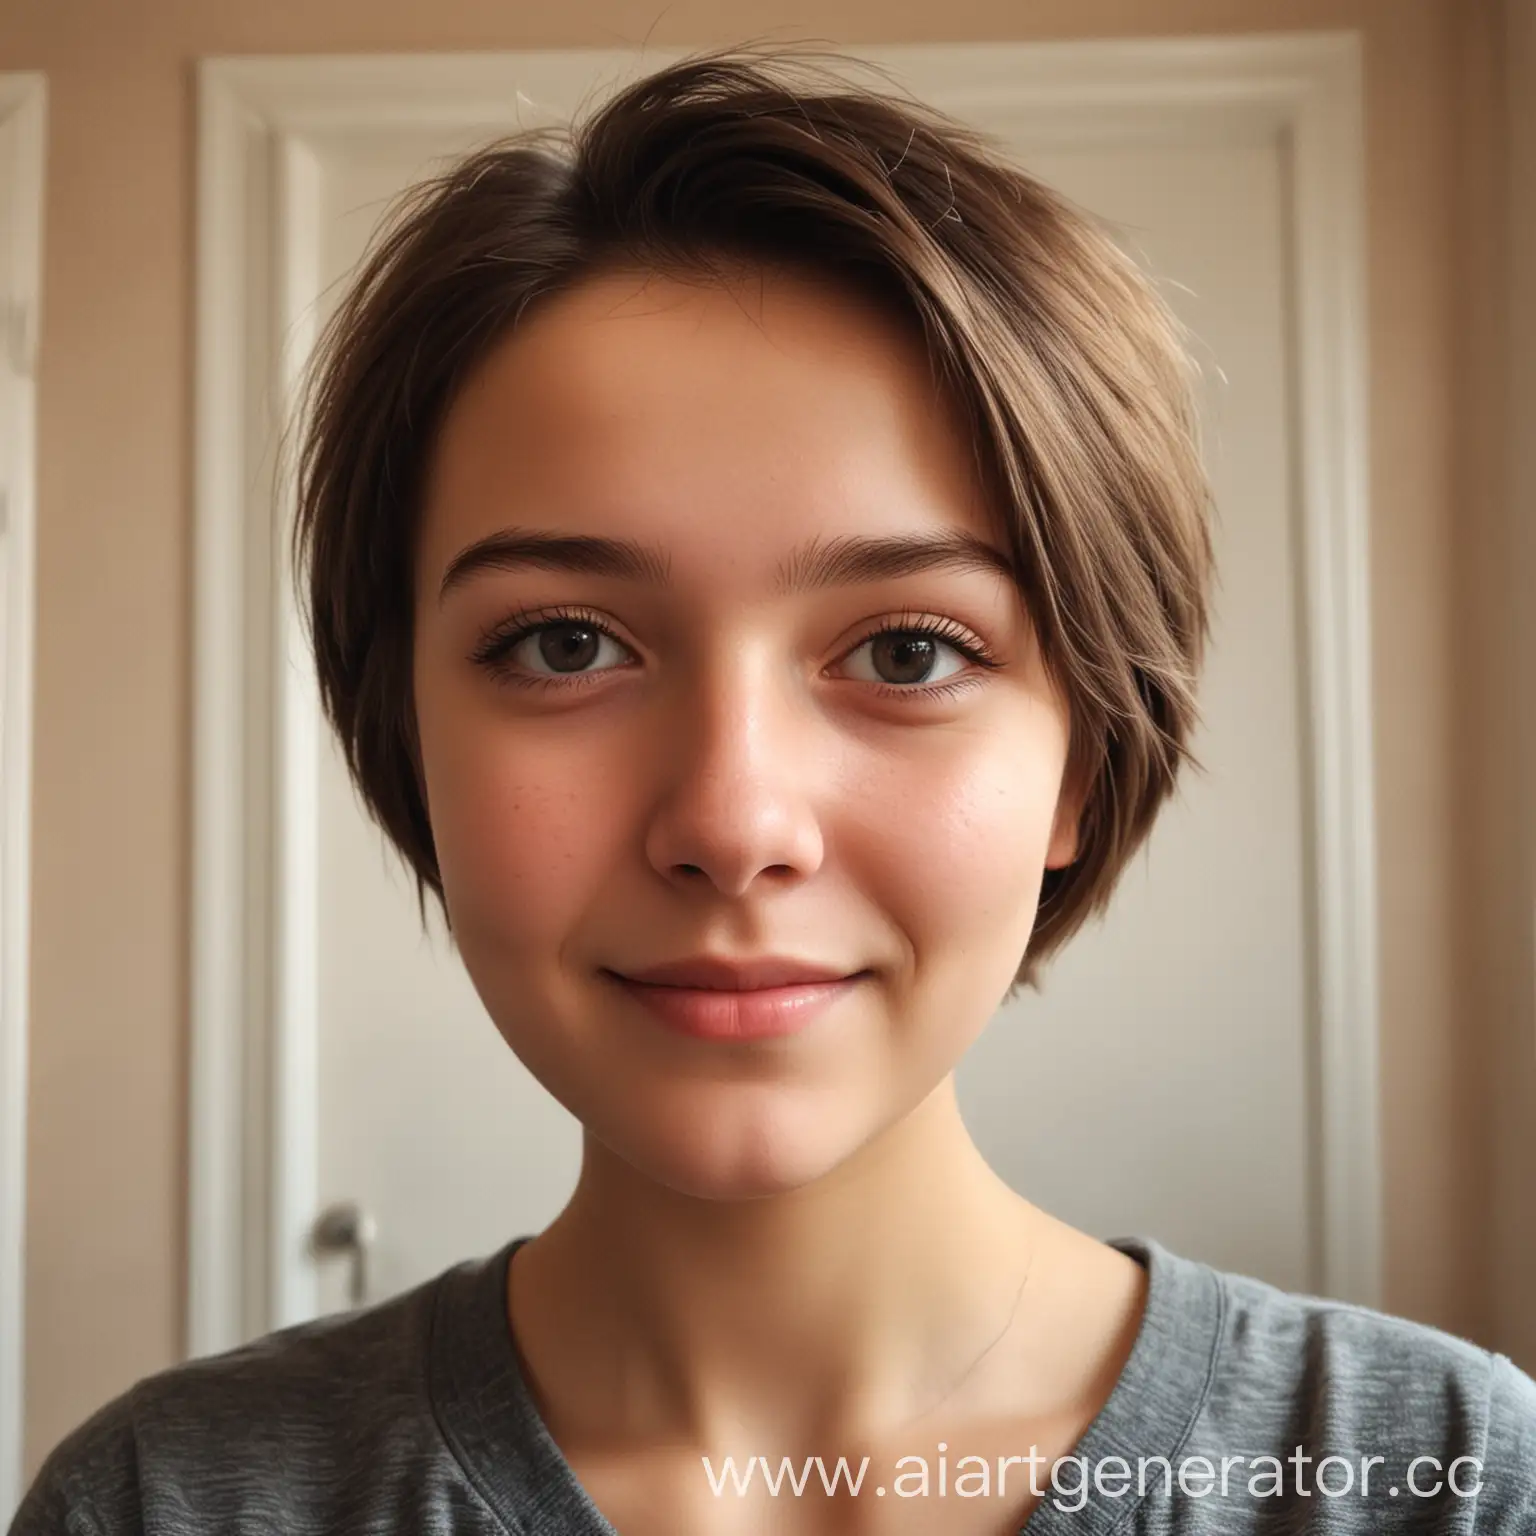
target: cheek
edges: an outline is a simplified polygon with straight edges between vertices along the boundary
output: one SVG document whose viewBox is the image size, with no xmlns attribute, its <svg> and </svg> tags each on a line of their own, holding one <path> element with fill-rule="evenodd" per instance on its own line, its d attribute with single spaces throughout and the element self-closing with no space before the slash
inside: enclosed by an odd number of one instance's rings
<svg viewBox="0 0 1536 1536">
<path fill-rule="evenodd" d="M 600 889 L 617 856 L 616 786 L 595 783 L 586 772 L 573 772 L 570 748 L 539 740 L 539 733 L 497 719 L 480 711 L 424 710 L 421 731 L 431 822 L 448 909 L 462 944 L 478 933 L 494 934 L 497 949 L 530 952 L 556 947 L 573 918 Z"/>
<path fill-rule="evenodd" d="M 991 937 L 1008 950 L 1017 945 L 1016 965 L 1033 922 L 1055 812 L 1064 750 L 1055 731 L 1014 732 L 996 729 L 952 745 L 952 751 L 930 756 L 920 772 L 896 764 L 864 781 L 861 842 L 870 879 L 915 946 L 972 954 Z"/>
</svg>

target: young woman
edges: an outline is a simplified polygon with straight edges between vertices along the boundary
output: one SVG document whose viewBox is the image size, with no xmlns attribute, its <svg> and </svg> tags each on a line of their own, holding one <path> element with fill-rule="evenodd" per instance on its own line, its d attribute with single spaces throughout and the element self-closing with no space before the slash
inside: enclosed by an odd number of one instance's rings
<svg viewBox="0 0 1536 1536">
<path fill-rule="evenodd" d="M 505 1041 L 586 1128 L 580 1185 L 550 1228 L 366 1312 L 305 1325 L 145 1380 L 74 1432 L 39 1473 L 16 1532 L 518 1532 L 533 1536 L 712 1532 L 1347 1533 L 1536 1531 L 1536 1384 L 1504 1358 L 1425 1327 L 1218 1272 L 1145 1239 L 1094 1240 L 1035 1207 L 987 1168 L 957 1114 L 953 1068 L 1002 1001 L 1106 901 L 1187 759 L 1211 578 L 1206 496 L 1179 333 L 1149 286 L 1093 225 L 970 133 L 907 100 L 817 74 L 808 59 L 748 51 L 695 57 L 629 87 L 562 143 L 535 135 L 476 154 L 407 205 L 339 310 L 321 348 L 299 477 L 298 539 L 324 703 L 367 804 L 447 917 L 468 971 Z"/>
</svg>

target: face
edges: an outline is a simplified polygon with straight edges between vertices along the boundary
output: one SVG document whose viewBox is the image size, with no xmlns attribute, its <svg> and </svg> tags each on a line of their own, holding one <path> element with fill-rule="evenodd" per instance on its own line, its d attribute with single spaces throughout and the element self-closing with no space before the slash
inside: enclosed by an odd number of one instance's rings
<svg viewBox="0 0 1536 1536">
<path fill-rule="evenodd" d="M 835 1168 L 910 1112 L 940 1085 L 1003 999 L 1028 944 L 1044 868 L 1072 861 L 1079 802 L 1061 792 L 1069 731 L 973 472 L 964 430 L 932 386 L 921 344 L 861 299 L 788 273 L 694 282 L 624 271 L 592 278 L 534 311 L 467 384 L 444 422 L 429 481 L 417 559 L 414 685 L 429 813 L 457 947 L 492 1018 L 512 1049 L 597 1140 L 644 1175 L 690 1195 L 735 1200 L 801 1187 Z M 694 956 L 794 958 L 854 979 L 829 989 L 782 994 L 799 1026 L 759 1038 L 690 1033 L 617 978 Z M 748 1020 L 717 994 L 716 1027 Z"/>
</svg>

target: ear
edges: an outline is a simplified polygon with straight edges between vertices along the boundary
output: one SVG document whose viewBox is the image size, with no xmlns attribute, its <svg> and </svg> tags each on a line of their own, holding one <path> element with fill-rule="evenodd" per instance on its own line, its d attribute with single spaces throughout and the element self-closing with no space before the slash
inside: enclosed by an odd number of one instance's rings
<svg viewBox="0 0 1536 1536">
<path fill-rule="evenodd" d="M 1064 776 L 1058 800 L 1045 862 L 1046 869 L 1057 869 L 1067 867 L 1075 861 L 1079 854 L 1080 824 L 1088 793 L 1087 777 L 1081 774 L 1074 777 Z"/>
</svg>

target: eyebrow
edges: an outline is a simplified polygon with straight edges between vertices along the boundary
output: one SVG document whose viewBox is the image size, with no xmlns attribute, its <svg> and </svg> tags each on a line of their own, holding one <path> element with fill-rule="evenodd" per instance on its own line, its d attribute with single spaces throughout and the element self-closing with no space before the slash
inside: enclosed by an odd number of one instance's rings
<svg viewBox="0 0 1536 1536">
<path fill-rule="evenodd" d="M 1015 580 L 1014 564 L 1004 552 L 966 530 L 955 530 L 939 534 L 814 539 L 791 554 L 776 570 L 776 590 L 783 595 L 890 579 L 933 571 L 958 572 L 983 571 Z M 618 578 L 664 587 L 670 584 L 670 562 L 664 551 L 629 540 L 508 528 L 469 544 L 450 561 L 440 584 L 439 603 L 478 572 L 540 569 Z"/>
</svg>

